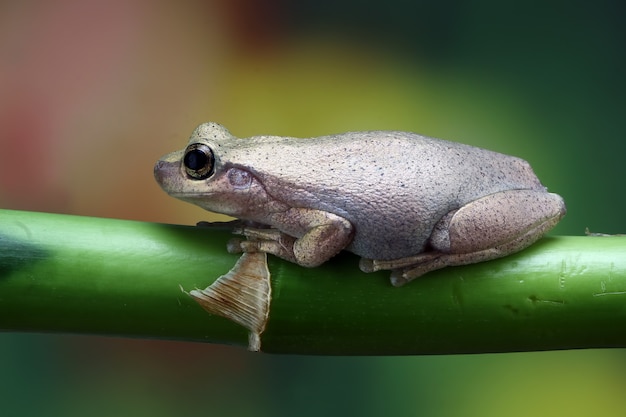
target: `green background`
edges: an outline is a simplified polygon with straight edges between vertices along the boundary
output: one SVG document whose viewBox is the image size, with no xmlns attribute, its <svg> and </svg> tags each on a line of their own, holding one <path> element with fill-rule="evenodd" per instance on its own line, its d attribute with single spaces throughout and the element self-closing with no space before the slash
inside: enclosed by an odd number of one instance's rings
<svg viewBox="0 0 626 417">
<path fill-rule="evenodd" d="M 7 208 L 188 224 L 215 217 L 163 195 L 152 179 L 152 164 L 163 154 L 182 147 L 196 124 L 210 120 L 224 124 L 237 136 L 269 134 L 313 136 L 349 130 L 400 129 L 476 145 L 526 158 L 549 189 L 565 197 L 569 213 L 552 234 L 582 235 L 586 226 L 595 232 L 624 233 L 622 165 L 625 152 L 624 13 L 619 2 L 388 1 L 384 2 L 322 1 L 107 2 L 68 0 L 55 4 L 42 1 L 0 4 L 0 86 L 0 206 Z M 110 415 L 157 416 L 194 414 L 275 416 L 354 415 L 506 416 L 549 415 L 622 415 L 626 405 L 626 357 L 623 350 L 603 350 L 436 357 L 347 358 L 255 355 L 236 348 L 162 341 L 125 340 L 82 336 L 0 334 L 0 397 L 4 415 Z"/>
</svg>

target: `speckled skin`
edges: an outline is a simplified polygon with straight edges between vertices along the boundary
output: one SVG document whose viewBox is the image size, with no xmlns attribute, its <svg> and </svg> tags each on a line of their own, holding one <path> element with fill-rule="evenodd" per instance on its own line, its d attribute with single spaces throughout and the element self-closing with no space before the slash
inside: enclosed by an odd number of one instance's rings
<svg viewBox="0 0 626 417">
<path fill-rule="evenodd" d="M 525 160 L 470 146 L 431 138 L 407 132 L 387 131 L 355 132 L 305 139 L 265 136 L 237 139 L 219 124 L 207 123 L 197 127 L 188 143 L 204 143 L 212 149 L 215 159 L 212 176 L 201 180 L 190 178 L 181 163 L 185 151 L 168 154 L 155 165 L 155 178 L 168 194 L 209 210 L 272 226 L 270 230 L 245 229 L 240 231 L 252 240 L 231 243 L 230 251 L 266 251 L 306 266 L 318 266 L 344 248 L 366 259 L 360 264 L 363 270 L 396 269 L 392 280 L 397 286 L 424 273 L 445 266 L 476 262 L 506 255 L 529 245 L 557 223 L 565 213 L 564 203 L 558 195 L 548 193 Z"/>
</svg>

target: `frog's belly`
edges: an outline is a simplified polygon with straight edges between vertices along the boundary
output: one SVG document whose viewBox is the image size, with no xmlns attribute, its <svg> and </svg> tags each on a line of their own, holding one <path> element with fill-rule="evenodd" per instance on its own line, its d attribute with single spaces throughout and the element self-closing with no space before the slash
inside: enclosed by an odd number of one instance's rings
<svg viewBox="0 0 626 417">
<path fill-rule="evenodd" d="M 355 235 L 351 243 L 345 249 L 364 258 L 383 260 L 387 260 L 398 259 L 419 254 L 425 250 L 432 230 L 436 221 L 426 223 L 403 225 L 399 229 L 390 228 L 386 225 L 381 227 L 368 227 L 363 225 L 355 224 Z"/>
</svg>

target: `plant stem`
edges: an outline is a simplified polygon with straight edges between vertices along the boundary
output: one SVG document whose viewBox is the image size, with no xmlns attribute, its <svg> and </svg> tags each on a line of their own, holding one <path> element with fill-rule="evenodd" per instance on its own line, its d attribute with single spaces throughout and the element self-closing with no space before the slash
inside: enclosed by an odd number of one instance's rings
<svg viewBox="0 0 626 417">
<path fill-rule="evenodd" d="M 345 253 L 318 268 L 306 269 L 269 256 L 273 295 L 268 325 L 261 337 L 263 351 L 277 353 L 362 355 L 479 353 L 626 346 L 626 237 L 550 237 L 519 253 L 495 261 L 435 271 L 399 289 L 391 286 L 386 272 L 367 274 L 358 271 L 358 257 Z M 207 313 L 180 289 L 205 288 L 234 265 L 239 256 L 226 253 L 226 242 L 232 235 L 226 230 L 19 211 L 0 210 L 0 329 L 7 331 L 62 332 L 156 338 L 247 345 L 247 330 L 225 319 Z"/>
</svg>

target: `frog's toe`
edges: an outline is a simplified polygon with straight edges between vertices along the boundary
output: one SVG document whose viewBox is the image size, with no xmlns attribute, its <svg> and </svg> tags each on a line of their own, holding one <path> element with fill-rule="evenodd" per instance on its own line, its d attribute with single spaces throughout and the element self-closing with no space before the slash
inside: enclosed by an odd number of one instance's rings
<svg viewBox="0 0 626 417">
<path fill-rule="evenodd" d="M 395 287 L 400 287 L 404 285 L 410 281 L 404 277 L 403 270 L 393 270 L 390 276 L 390 280 L 391 284 Z"/>
<path fill-rule="evenodd" d="M 375 263 L 374 260 L 365 258 L 361 258 L 359 262 L 359 266 L 360 270 L 364 272 L 369 273 L 376 271 Z"/>
<path fill-rule="evenodd" d="M 243 240 L 237 238 L 233 238 L 228 241 L 227 245 L 227 249 L 228 253 L 235 254 L 244 252 L 243 251 L 242 244 Z"/>
<path fill-rule="evenodd" d="M 244 228 L 234 229 L 233 233 L 245 236 L 249 240 L 277 241 L 279 241 L 283 235 L 278 229 L 272 228 L 260 228 L 242 227 Z"/>
</svg>

